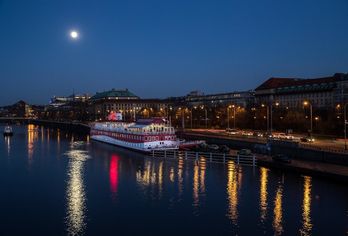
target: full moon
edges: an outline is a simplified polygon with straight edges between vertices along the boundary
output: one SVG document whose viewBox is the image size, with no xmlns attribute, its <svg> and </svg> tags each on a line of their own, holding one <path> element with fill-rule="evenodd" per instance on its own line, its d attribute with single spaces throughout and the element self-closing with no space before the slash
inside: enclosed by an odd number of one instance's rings
<svg viewBox="0 0 348 236">
<path fill-rule="evenodd" d="M 73 39 L 77 39 L 79 35 L 77 31 L 71 31 L 70 33 L 70 37 Z"/>
</svg>

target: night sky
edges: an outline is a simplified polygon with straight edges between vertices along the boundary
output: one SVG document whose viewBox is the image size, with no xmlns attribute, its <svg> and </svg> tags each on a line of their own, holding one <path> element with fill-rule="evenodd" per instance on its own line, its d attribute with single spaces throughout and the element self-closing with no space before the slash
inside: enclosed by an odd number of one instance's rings
<svg viewBox="0 0 348 236">
<path fill-rule="evenodd" d="M 91 93 L 116 88 L 127 88 L 143 98 L 186 95 L 190 90 L 201 90 L 206 93 L 210 93 L 252 89 L 271 76 L 292 77 L 320 77 L 348 71 L 348 0 L 284 0 L 280 1 L 258 0 L 232 0 L 228 1 L 216 0 L 207 1 L 173 0 L 106 1 L 42 0 L 0 0 L 0 78 L 1 82 L 0 105 L 11 104 L 22 98 L 29 103 L 46 104 L 53 95 L 70 95 L 74 89 L 76 93 Z M 68 36 L 71 29 L 79 31 L 81 37 L 77 40 L 73 40 Z"/>
</svg>

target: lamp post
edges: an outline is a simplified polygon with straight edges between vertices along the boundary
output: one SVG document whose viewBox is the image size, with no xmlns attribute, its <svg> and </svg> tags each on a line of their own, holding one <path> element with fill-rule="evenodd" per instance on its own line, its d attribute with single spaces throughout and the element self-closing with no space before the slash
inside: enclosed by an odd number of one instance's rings
<svg viewBox="0 0 348 236">
<path fill-rule="evenodd" d="M 181 111 L 182 121 L 182 129 L 185 130 L 185 111 L 183 108 L 182 110 L 180 106 L 179 109 Z"/>
<path fill-rule="evenodd" d="M 312 120 L 313 116 L 313 111 L 312 104 L 310 102 L 306 101 L 305 102 L 304 100 L 303 105 L 306 106 L 308 105 L 310 109 L 310 136 L 312 136 L 313 126 L 313 118 Z"/>
<path fill-rule="evenodd" d="M 196 110 L 197 108 L 197 106 L 192 107 L 194 108 L 191 107 L 191 129 L 193 129 L 193 108 Z"/>
<path fill-rule="evenodd" d="M 235 105 L 232 105 L 233 109 L 233 117 L 234 125 L 234 129 L 236 129 L 236 109 Z"/>
<path fill-rule="evenodd" d="M 205 106 L 203 104 L 201 107 L 202 111 L 204 108 L 205 112 L 205 127 L 207 130 L 207 110 Z"/>
<path fill-rule="evenodd" d="M 267 106 L 263 104 L 261 104 L 261 107 L 266 107 L 266 113 L 267 111 L 266 115 L 267 127 L 267 133 L 269 133 L 269 108 L 268 104 Z"/>
<path fill-rule="evenodd" d="M 229 113 L 229 109 L 231 106 L 230 104 L 227 108 L 227 126 L 228 130 L 230 127 L 229 120 L 229 115 L 230 117 Z"/>
<path fill-rule="evenodd" d="M 171 118 L 172 120 L 171 113 L 171 112 L 173 108 L 170 106 L 168 111 L 169 121 L 170 126 L 172 125 L 172 121 Z"/>
<path fill-rule="evenodd" d="M 272 136 L 273 128 L 273 103 L 269 104 L 271 105 L 267 105 L 261 104 L 261 107 L 266 107 L 267 111 L 266 117 L 267 123 L 267 133 L 271 134 Z M 275 102 L 275 104 L 277 107 L 281 104 L 279 102 Z"/>
<path fill-rule="evenodd" d="M 271 104 L 270 107 L 271 112 L 270 113 L 270 118 L 271 116 L 270 123 L 270 134 L 272 134 L 273 130 L 273 104 Z M 276 107 L 277 107 L 281 104 L 279 102 L 275 102 Z"/>
<path fill-rule="evenodd" d="M 346 112 L 348 103 L 347 102 L 344 106 L 344 138 L 345 146 L 345 150 L 347 150 L 347 139 L 346 141 L 347 135 L 347 127 L 346 129 L 347 125 L 347 117 Z"/>
<path fill-rule="evenodd" d="M 207 130 L 207 109 L 205 107 L 205 127 Z"/>
<path fill-rule="evenodd" d="M 230 108 L 234 108 L 234 112 L 233 116 L 234 120 L 234 130 L 235 128 L 235 105 L 229 105 L 227 108 L 227 124 L 229 129 L 230 127 L 230 117 L 229 110 Z"/>
</svg>

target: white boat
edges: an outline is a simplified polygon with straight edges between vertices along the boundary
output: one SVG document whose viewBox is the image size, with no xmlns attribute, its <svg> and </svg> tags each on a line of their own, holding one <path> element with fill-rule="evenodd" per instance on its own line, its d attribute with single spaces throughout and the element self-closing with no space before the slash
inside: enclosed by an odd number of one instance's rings
<svg viewBox="0 0 348 236">
<path fill-rule="evenodd" d="M 136 122 L 129 123 L 120 121 L 96 122 L 91 127 L 91 139 L 99 141 L 142 152 L 150 152 L 154 150 L 174 150 L 179 148 L 179 142 L 176 137 L 174 128 L 168 124 L 165 119 L 159 118 L 153 118 L 149 119 L 140 119 Z"/>
<path fill-rule="evenodd" d="M 7 125 L 8 126 L 5 126 L 3 133 L 4 136 L 12 136 L 13 135 L 13 131 L 11 126 Z"/>
</svg>

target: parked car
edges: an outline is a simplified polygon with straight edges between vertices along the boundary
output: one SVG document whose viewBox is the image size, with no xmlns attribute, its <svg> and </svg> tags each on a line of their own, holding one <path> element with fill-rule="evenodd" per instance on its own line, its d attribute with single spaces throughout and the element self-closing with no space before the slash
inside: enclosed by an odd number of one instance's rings
<svg viewBox="0 0 348 236">
<path fill-rule="evenodd" d="M 287 163 L 291 163 L 291 159 L 287 156 L 283 154 L 277 154 L 273 156 L 272 155 L 272 160 L 276 162 Z"/>
<path fill-rule="evenodd" d="M 224 145 L 223 145 L 221 146 L 220 146 L 219 150 L 224 153 L 229 153 L 230 152 L 230 148 L 228 146 Z"/>
<path fill-rule="evenodd" d="M 281 133 L 277 135 L 276 134 L 275 138 L 286 140 L 291 140 L 295 138 L 291 135 L 285 134 L 286 133 Z"/>
<path fill-rule="evenodd" d="M 210 144 L 212 145 L 208 145 L 208 148 L 212 150 L 216 150 L 215 151 L 219 150 L 219 146 L 215 144 Z"/>
<path fill-rule="evenodd" d="M 263 137 L 264 135 L 262 132 L 256 131 L 254 133 L 253 131 L 253 136 L 256 137 Z"/>
<path fill-rule="evenodd" d="M 308 136 L 306 137 L 301 137 L 300 140 L 302 142 L 313 142 L 316 140 L 312 137 Z"/>
<path fill-rule="evenodd" d="M 268 154 L 269 153 L 269 149 L 268 149 L 267 145 L 263 144 L 255 144 L 254 147 L 253 151 L 256 153 L 264 154 Z"/>
<path fill-rule="evenodd" d="M 252 153 L 250 149 L 242 149 L 238 151 L 237 154 L 239 155 L 248 156 L 252 155 Z"/>
<path fill-rule="evenodd" d="M 226 131 L 226 133 L 233 135 L 235 135 L 239 133 L 239 131 L 240 130 L 236 129 L 227 128 Z"/>
<path fill-rule="evenodd" d="M 242 134 L 244 136 L 251 136 L 254 134 L 252 132 L 248 131 L 242 131 L 241 135 Z"/>
</svg>

